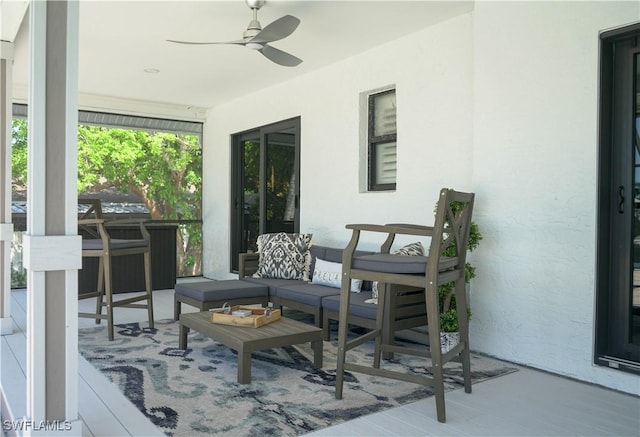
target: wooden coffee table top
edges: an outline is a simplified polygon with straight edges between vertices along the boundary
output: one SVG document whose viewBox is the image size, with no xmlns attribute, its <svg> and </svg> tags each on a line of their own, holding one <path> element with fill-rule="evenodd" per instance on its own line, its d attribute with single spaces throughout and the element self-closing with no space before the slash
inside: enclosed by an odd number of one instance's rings
<svg viewBox="0 0 640 437">
<path fill-rule="evenodd" d="M 180 323 L 204 335 L 214 339 L 232 348 L 241 343 L 246 346 L 254 344 L 254 350 L 306 342 L 322 338 L 322 329 L 315 326 L 282 317 L 281 319 L 258 328 L 219 324 L 211 322 L 211 313 L 207 311 L 193 313 L 184 313 L 180 315 Z M 300 337 L 300 341 L 295 341 L 296 337 Z"/>
<path fill-rule="evenodd" d="M 310 342 L 314 353 L 314 364 L 318 367 L 322 367 L 323 329 L 315 326 L 289 319 L 283 318 L 258 328 L 219 324 L 211 322 L 211 312 L 204 311 L 195 313 L 184 313 L 180 315 L 180 332 L 179 347 L 185 350 L 187 346 L 187 333 L 190 328 L 237 351 L 238 355 L 238 382 L 245 385 L 251 381 L 251 351 L 262 350 Z"/>
</svg>

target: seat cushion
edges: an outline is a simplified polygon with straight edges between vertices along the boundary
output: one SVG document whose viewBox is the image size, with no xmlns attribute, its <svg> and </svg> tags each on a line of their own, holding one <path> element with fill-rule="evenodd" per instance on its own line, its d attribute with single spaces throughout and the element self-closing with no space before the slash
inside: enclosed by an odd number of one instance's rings
<svg viewBox="0 0 640 437">
<path fill-rule="evenodd" d="M 143 239 L 111 239 L 111 249 L 124 249 L 133 248 L 148 247 L 148 242 Z M 101 239 L 82 239 L 82 250 L 103 250 L 103 243 Z"/>
<path fill-rule="evenodd" d="M 299 284 L 294 284 L 278 287 L 272 295 L 284 300 L 287 300 L 317 307 L 320 307 L 322 303 L 322 298 L 333 295 L 340 295 L 340 289 L 306 283 L 297 283 Z"/>
<path fill-rule="evenodd" d="M 222 281 L 206 281 L 176 284 L 175 289 L 176 295 L 180 295 L 188 297 L 204 302 L 208 302 L 221 301 L 229 299 L 268 297 L 268 287 L 263 285 L 248 282 L 240 280 L 224 280 Z"/>
<path fill-rule="evenodd" d="M 376 320 L 377 305 L 372 303 L 365 303 L 365 301 L 372 298 L 372 292 L 362 292 L 360 293 L 351 293 L 350 298 L 350 303 L 349 314 L 355 316 L 367 319 Z M 327 296 L 322 299 L 322 304 L 323 310 L 339 313 L 340 301 L 340 295 L 333 296 Z"/>
<path fill-rule="evenodd" d="M 283 286 L 294 284 L 305 284 L 305 281 L 295 280 L 279 279 L 269 278 L 265 278 L 243 277 L 241 281 L 260 285 L 265 286 L 268 288 L 270 294 L 274 295 L 277 288 Z"/>
<path fill-rule="evenodd" d="M 387 254 L 377 253 L 377 254 L 354 256 L 352 266 L 354 269 L 389 273 L 408 274 L 425 274 L 427 260 L 427 256 L 410 256 Z"/>
</svg>

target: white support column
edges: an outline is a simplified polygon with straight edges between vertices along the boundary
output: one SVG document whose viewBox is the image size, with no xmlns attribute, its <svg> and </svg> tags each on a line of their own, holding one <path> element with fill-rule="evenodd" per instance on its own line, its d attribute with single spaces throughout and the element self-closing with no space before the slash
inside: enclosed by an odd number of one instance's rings
<svg viewBox="0 0 640 437">
<path fill-rule="evenodd" d="M 28 160 L 27 233 L 24 238 L 24 261 L 27 272 L 27 420 L 31 425 L 25 435 L 81 435 L 82 427 L 78 414 L 77 289 L 77 271 L 81 266 L 81 237 L 77 235 L 77 141 L 78 1 L 57 0 L 53 1 L 31 1 L 30 6 L 30 47 L 31 51 L 28 134 L 29 142 Z"/>
<path fill-rule="evenodd" d="M 12 334 L 11 305 L 11 245 L 13 234 L 13 229 L 11 213 L 11 182 L 12 126 L 12 82 L 13 54 L 14 48 L 12 43 L 0 40 L 0 335 Z"/>
</svg>

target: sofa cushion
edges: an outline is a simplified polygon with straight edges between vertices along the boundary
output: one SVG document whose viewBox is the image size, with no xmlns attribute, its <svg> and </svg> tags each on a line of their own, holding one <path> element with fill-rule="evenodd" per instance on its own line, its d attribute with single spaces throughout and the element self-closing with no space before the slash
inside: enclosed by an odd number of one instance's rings
<svg viewBox="0 0 640 437">
<path fill-rule="evenodd" d="M 175 285 L 175 294 L 188 297 L 204 302 L 222 301 L 231 299 L 267 297 L 269 290 L 267 286 L 255 283 L 235 280 L 228 280 L 216 281 L 211 280 L 207 281 L 181 283 Z"/>
<path fill-rule="evenodd" d="M 302 281 L 282 279 L 267 278 L 263 278 L 245 277 L 239 281 L 247 281 L 245 282 L 266 286 L 269 291 L 269 295 L 275 295 L 275 290 L 279 287 L 287 285 L 296 284 L 306 284 L 306 282 Z"/>
<path fill-rule="evenodd" d="M 342 263 L 343 249 L 334 248 L 323 246 L 314 245 L 309 249 L 314 259 L 320 259 L 332 262 Z"/>
<path fill-rule="evenodd" d="M 377 305 L 364 302 L 372 298 L 372 292 L 362 292 L 357 294 L 352 293 L 350 299 L 349 315 L 374 320 L 376 319 Z M 327 296 L 322 299 L 322 304 L 323 310 L 339 313 L 340 303 L 340 295 L 333 296 Z"/>
<path fill-rule="evenodd" d="M 252 276 L 266 278 L 300 280 L 310 281 L 311 255 L 310 250 L 312 234 L 292 234 L 281 232 L 279 233 L 263 234 L 258 236 L 257 243 L 259 255 L 258 271 Z"/>
<path fill-rule="evenodd" d="M 322 298 L 328 296 L 341 294 L 339 289 L 319 285 L 304 283 L 298 283 L 296 284 L 286 285 L 276 288 L 275 293 L 271 294 L 281 299 L 313 306 L 320 308 L 322 303 Z"/>
</svg>

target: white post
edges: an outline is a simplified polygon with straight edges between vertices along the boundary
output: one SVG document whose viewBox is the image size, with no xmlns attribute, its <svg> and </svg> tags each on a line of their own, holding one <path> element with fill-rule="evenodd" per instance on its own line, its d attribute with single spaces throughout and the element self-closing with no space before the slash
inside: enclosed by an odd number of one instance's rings
<svg viewBox="0 0 640 437">
<path fill-rule="evenodd" d="M 11 213 L 11 167 L 12 145 L 12 95 L 13 43 L 0 40 L 0 335 L 12 334 L 11 305 L 11 245 L 13 233 L 13 227 Z"/>
<path fill-rule="evenodd" d="M 77 287 L 77 271 L 81 266 L 81 238 L 77 232 L 77 141 L 78 1 L 31 1 L 30 6 L 30 46 L 31 52 L 28 131 L 29 148 L 28 154 L 27 233 L 24 238 L 24 259 L 27 272 L 27 416 L 28 425 L 26 435 L 81 435 L 82 425 L 78 417 Z"/>
</svg>

